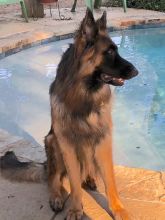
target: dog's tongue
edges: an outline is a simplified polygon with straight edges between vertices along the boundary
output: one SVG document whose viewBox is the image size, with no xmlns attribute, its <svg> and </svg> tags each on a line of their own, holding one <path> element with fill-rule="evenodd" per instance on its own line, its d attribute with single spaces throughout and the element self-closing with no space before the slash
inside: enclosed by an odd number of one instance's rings
<svg viewBox="0 0 165 220">
<path fill-rule="evenodd" d="M 124 79 L 120 78 L 116 78 L 106 74 L 101 74 L 101 76 L 102 80 L 106 83 L 111 84 L 115 86 L 122 86 L 124 83 Z"/>
<path fill-rule="evenodd" d="M 124 85 L 124 79 L 120 78 L 115 78 L 113 77 L 111 81 L 112 81 L 112 84 L 116 86 L 120 86 Z"/>
</svg>

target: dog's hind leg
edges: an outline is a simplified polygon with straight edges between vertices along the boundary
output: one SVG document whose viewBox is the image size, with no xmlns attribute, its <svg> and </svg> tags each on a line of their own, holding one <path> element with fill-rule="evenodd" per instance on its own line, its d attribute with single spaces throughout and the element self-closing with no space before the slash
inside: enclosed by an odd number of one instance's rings
<svg viewBox="0 0 165 220">
<path fill-rule="evenodd" d="M 97 162 L 102 177 L 105 185 L 105 188 L 108 199 L 109 205 L 109 207 L 111 203 L 111 207 L 114 213 L 115 219 L 116 220 L 130 220 L 130 219 L 127 212 L 124 207 L 119 197 L 116 186 L 114 172 L 112 154 L 112 138 L 110 134 L 107 134 L 106 136 L 99 145 L 99 146 L 96 147 L 95 158 Z"/>
<path fill-rule="evenodd" d="M 89 190 L 87 189 L 94 191 L 98 190 L 97 189 L 97 186 L 95 182 L 95 179 L 89 175 L 88 175 L 85 181 L 83 181 L 82 186 L 83 188 Z"/>
<path fill-rule="evenodd" d="M 49 201 L 51 209 L 56 212 L 63 210 L 64 200 L 62 193 L 62 180 L 65 173 L 65 168 L 62 156 L 61 155 L 57 140 L 55 135 L 56 134 L 48 132 L 50 133 L 45 137 L 45 145 L 47 157 L 47 164 L 48 182 L 50 194 L 50 199 Z"/>
</svg>

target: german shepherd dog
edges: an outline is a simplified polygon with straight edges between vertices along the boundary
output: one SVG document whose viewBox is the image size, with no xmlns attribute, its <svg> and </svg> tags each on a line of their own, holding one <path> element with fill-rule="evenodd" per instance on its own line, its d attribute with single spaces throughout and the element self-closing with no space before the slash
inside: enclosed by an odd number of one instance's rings
<svg viewBox="0 0 165 220">
<path fill-rule="evenodd" d="M 63 210 L 64 200 L 62 193 L 63 178 L 67 173 L 70 183 L 71 191 L 70 196 L 71 198 L 70 207 L 67 213 L 66 220 L 81 220 L 83 215 L 82 200 L 82 185 L 96 190 L 95 178 L 98 171 L 105 185 L 106 194 L 116 219 L 126 220 L 130 219 L 120 199 L 116 188 L 114 174 L 112 155 L 112 130 L 111 107 L 111 93 L 109 85 L 122 86 L 124 81 L 136 76 L 138 72 L 134 66 L 129 62 L 121 57 L 118 52 L 118 48 L 108 35 L 106 24 L 106 13 L 104 12 L 101 18 L 95 21 L 93 15 L 88 8 L 86 14 L 75 36 L 74 41 L 63 55 L 57 71 L 57 75 L 50 87 L 51 123 L 51 128 L 48 134 L 45 138 L 45 145 L 47 157 L 46 167 L 48 183 L 50 191 L 50 206 L 55 212 Z M 1 170 L 3 175 L 10 179 L 25 180 L 32 180 L 36 181 L 45 177 L 44 169 L 40 170 L 40 173 L 36 174 L 38 171 L 37 165 L 32 163 L 25 163 L 19 162 L 13 152 L 8 152 L 1 159 Z"/>
</svg>

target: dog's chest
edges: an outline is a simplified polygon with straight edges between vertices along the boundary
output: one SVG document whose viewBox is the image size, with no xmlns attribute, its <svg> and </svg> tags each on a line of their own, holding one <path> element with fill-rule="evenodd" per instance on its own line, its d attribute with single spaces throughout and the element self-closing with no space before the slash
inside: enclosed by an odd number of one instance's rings
<svg viewBox="0 0 165 220">
<path fill-rule="evenodd" d="M 110 130 L 109 123 L 108 109 L 104 106 L 99 113 L 93 112 L 87 117 L 86 118 L 76 119 L 71 122 L 73 123 L 70 123 L 69 129 L 65 129 L 64 128 L 63 133 L 72 144 L 75 144 L 81 146 L 87 145 L 91 145 L 95 146 L 100 143 L 100 142 Z"/>
<path fill-rule="evenodd" d="M 52 110 L 54 121 L 54 126 L 55 130 L 63 136 L 73 145 L 79 146 L 90 145 L 96 146 L 105 137 L 108 132 L 110 132 L 110 125 L 109 121 L 110 115 L 110 107 L 109 102 L 99 101 L 99 105 L 89 114 L 86 116 L 73 116 L 68 112 L 70 111 L 66 111 L 64 104 L 59 103 L 58 104 L 57 99 L 51 99 L 52 103 L 53 111 Z"/>
</svg>

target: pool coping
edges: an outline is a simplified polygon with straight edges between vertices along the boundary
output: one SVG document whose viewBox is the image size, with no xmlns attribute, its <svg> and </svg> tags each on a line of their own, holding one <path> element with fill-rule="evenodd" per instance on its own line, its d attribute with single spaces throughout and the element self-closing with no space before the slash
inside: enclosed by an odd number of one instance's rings
<svg viewBox="0 0 165 220">
<path fill-rule="evenodd" d="M 20 39 L 14 42 L 14 44 L 5 46 L 0 46 L 0 60 L 11 55 L 19 52 L 23 50 L 31 48 L 36 46 L 43 45 L 53 42 L 61 40 L 68 39 L 73 37 L 75 32 L 70 32 L 62 34 L 56 34 L 52 33 L 46 34 L 48 33 L 42 33 L 41 35 L 35 32 L 29 37 L 24 39 Z M 155 19 L 151 19 L 131 20 L 127 20 L 118 22 L 112 26 L 108 26 L 108 31 L 112 32 L 117 31 L 129 30 L 133 29 L 137 29 L 154 28 L 165 27 L 165 19 L 153 18 Z"/>
</svg>

